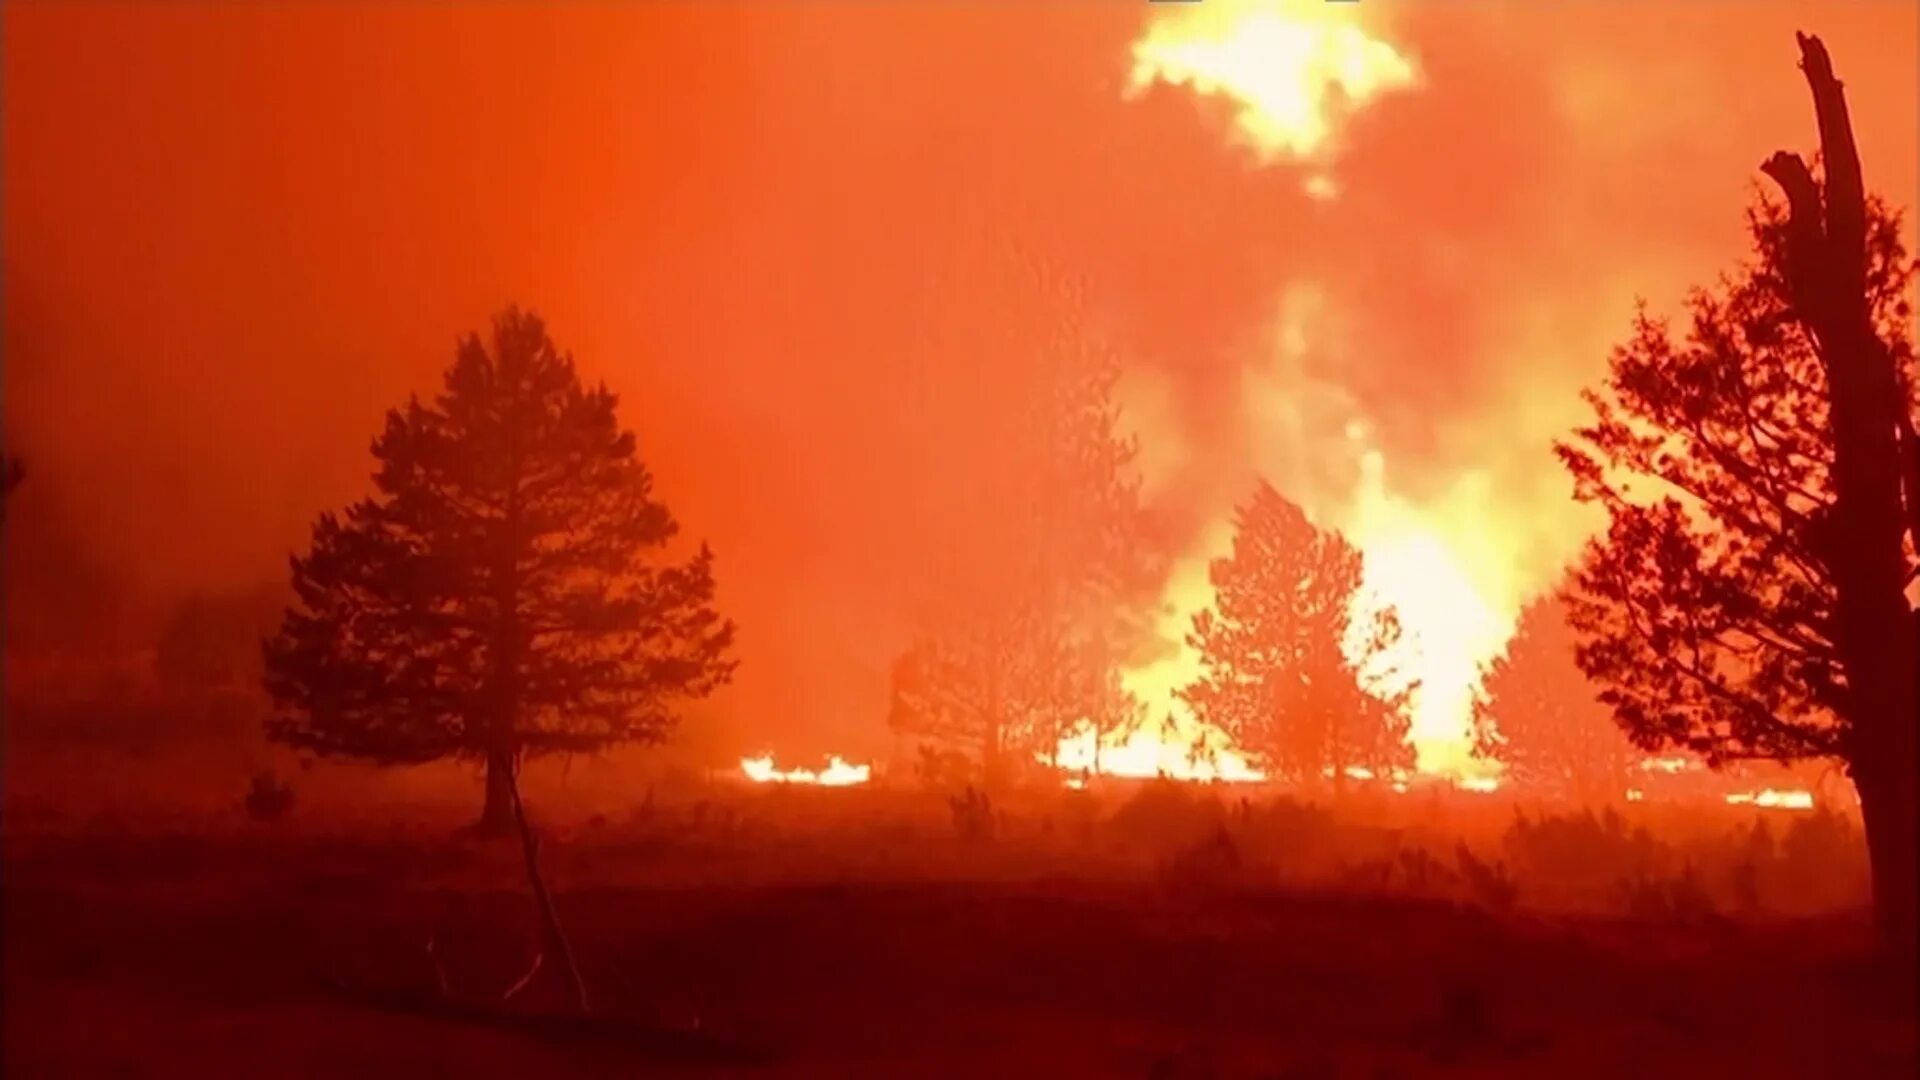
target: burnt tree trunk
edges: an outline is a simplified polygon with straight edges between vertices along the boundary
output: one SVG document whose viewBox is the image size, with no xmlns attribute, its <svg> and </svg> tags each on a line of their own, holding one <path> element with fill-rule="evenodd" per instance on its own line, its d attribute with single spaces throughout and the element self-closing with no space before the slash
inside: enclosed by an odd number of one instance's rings
<svg viewBox="0 0 1920 1080">
<path fill-rule="evenodd" d="M 1829 385 L 1837 541 L 1831 570 L 1837 593 L 1836 641 L 1848 683 L 1848 733 L 1843 754 L 1859 795 L 1872 865 L 1876 921 L 1884 943 L 1906 953 L 1915 946 L 1916 912 L 1916 792 L 1920 761 L 1916 761 L 1916 695 L 1914 623 L 1905 596 L 1907 567 L 1902 545 L 1909 524 L 1901 489 L 1908 472 L 1900 434 L 1907 425 L 1906 396 L 1888 350 L 1875 333 L 1866 293 L 1865 198 L 1861 170 L 1842 88 L 1820 39 L 1802 33 L 1798 40 L 1818 119 L 1825 173 L 1824 191 L 1800 157 L 1782 150 L 1761 166 L 1789 198 L 1788 275 L 1795 315 L 1817 344 Z"/>
<path fill-rule="evenodd" d="M 502 744 L 489 749 L 485 761 L 485 800 L 481 817 L 475 828 L 478 833 L 487 836 L 503 836 L 515 826 L 512 794 L 513 782 L 512 772 L 514 765 L 512 751 Z"/>
</svg>

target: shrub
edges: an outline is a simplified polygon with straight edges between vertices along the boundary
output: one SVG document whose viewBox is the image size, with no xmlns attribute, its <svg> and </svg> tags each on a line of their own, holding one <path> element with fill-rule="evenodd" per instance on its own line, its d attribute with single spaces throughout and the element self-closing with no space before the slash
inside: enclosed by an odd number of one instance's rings
<svg viewBox="0 0 1920 1080">
<path fill-rule="evenodd" d="M 1483 862 L 1463 843 L 1458 843 L 1455 852 L 1460 878 L 1464 881 L 1469 898 L 1475 903 L 1490 910 L 1504 914 L 1512 911 L 1518 900 L 1518 887 L 1502 861 Z"/>
<path fill-rule="evenodd" d="M 995 820 L 990 800 L 987 795 L 969 784 L 962 793 L 949 797 L 949 804 L 955 829 L 961 839 L 970 842 L 984 842 L 993 840 L 995 829 Z"/>
</svg>

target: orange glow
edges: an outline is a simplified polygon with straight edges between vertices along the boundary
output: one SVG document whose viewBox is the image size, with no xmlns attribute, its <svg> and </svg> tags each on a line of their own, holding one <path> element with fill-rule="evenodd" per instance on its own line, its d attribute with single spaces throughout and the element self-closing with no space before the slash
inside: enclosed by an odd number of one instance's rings
<svg viewBox="0 0 1920 1080">
<path fill-rule="evenodd" d="M 740 763 L 741 773 L 754 783 L 778 783 L 814 785 L 828 787 L 852 786 L 868 783 L 872 768 L 868 764 L 851 765 L 838 755 L 831 756 L 825 770 L 798 768 L 783 771 L 776 768 L 771 754 L 755 758 L 743 758 Z"/>
<path fill-rule="evenodd" d="M 1770 809 L 1809 810 L 1814 809 L 1815 801 L 1812 793 L 1804 790 L 1784 790 L 1768 788 L 1757 792 L 1731 793 L 1724 797 L 1729 805 L 1753 805 L 1757 807 Z"/>
<path fill-rule="evenodd" d="M 1517 603 L 1496 607 L 1462 559 L 1462 545 L 1447 541 L 1440 529 L 1452 507 L 1420 507 L 1386 493 L 1383 482 L 1384 459 L 1375 451 L 1362 458 L 1362 491 L 1349 529 L 1367 559 L 1361 608 L 1391 606 L 1403 627 L 1400 641 L 1379 663 L 1397 678 L 1414 682 L 1410 736 L 1424 770 L 1462 776 L 1474 770 L 1467 727 L 1482 665 L 1504 648 L 1517 614 Z"/>
<path fill-rule="evenodd" d="M 7 670 L 63 672 L 98 662 L 149 672 L 156 623 L 188 598 L 284 594 L 287 557 L 319 512 L 367 493 L 368 445 L 388 407 L 434 390 L 453 341 L 509 300 L 540 310 L 588 380 L 611 388 L 686 542 L 715 550 L 722 608 L 743 627 L 738 677 L 660 746 L 604 765 L 631 786 L 656 767 L 718 768 L 739 784 L 904 782 L 909 763 L 885 757 L 887 672 L 921 617 L 1001 574 L 980 495 L 1000 490 L 1014 460 L 993 435 L 1024 417 L 1028 368 L 1072 333 L 1050 286 L 1061 281 L 1124 368 L 1115 404 L 1137 439 L 1156 556 L 1173 564 L 1156 591 L 1161 651 L 1129 652 L 1120 680 L 1144 711 L 1143 731 L 1068 737 L 1048 755 L 1061 772 L 1259 782 L 1262 767 L 1178 702 L 1198 663 L 1183 643 L 1235 503 L 1260 476 L 1366 554 L 1368 604 L 1394 604 L 1406 635 L 1391 661 L 1422 683 L 1409 705 L 1422 778 L 1375 780 L 1376 789 L 1490 781 L 1466 753 L 1467 702 L 1522 603 L 1554 583 L 1598 522 L 1574 504 L 1550 443 L 1587 417 L 1579 398 L 1628 329 L 1636 296 L 1670 310 L 1746 252 L 1741 210 L 1761 157 L 1816 140 L 1792 33 L 1819 31 L 1841 63 L 1870 185 L 1917 215 L 1913 4 L 1589 5 L 1206 0 L 1192 4 L 848 4 L 399 5 L 19 4 L 5 10 L 5 433 L 30 475 L 8 517 Z M 1823 809 L 1852 798 L 1797 777 L 1729 780 L 1652 760 L 1606 790 L 1759 807 L 1765 785 L 1814 790 Z M 831 747 L 852 759 L 777 762 L 764 747 Z M 417 784 L 466 792 L 470 777 L 421 771 Z"/>
<path fill-rule="evenodd" d="M 1056 754 L 1055 766 L 1071 774 L 1098 775 L 1132 778 L 1162 777 L 1197 782 L 1257 782 L 1266 780 L 1266 774 L 1250 765 L 1221 734 L 1200 724 L 1187 711 L 1184 723 L 1193 738 L 1165 737 L 1143 728 L 1128 733 L 1119 739 L 1096 746 L 1092 733 L 1086 730 L 1060 741 Z"/>
<path fill-rule="evenodd" d="M 1099 742 L 1085 728 L 1060 740 L 1053 763 L 1067 772 L 1141 778 L 1163 777 L 1200 781 L 1253 782 L 1267 779 L 1221 732 L 1199 721 L 1178 694 L 1197 678 L 1202 668 L 1198 652 L 1185 641 L 1194 614 L 1215 601 L 1208 577 L 1208 562 L 1231 545 L 1231 529 L 1223 524 L 1211 530 L 1199 550 L 1174 564 L 1163 591 L 1156 632 L 1163 641 L 1178 644 L 1163 657 L 1122 671 L 1121 685 L 1145 710 L 1146 724 Z"/>
</svg>

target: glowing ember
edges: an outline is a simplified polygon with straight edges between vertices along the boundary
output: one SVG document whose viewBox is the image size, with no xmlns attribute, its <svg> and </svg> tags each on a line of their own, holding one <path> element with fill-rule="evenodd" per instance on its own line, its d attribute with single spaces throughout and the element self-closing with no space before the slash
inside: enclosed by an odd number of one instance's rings
<svg viewBox="0 0 1920 1080">
<path fill-rule="evenodd" d="M 1500 785 L 1497 778 L 1467 776 L 1459 778 L 1456 782 L 1456 786 L 1465 791 L 1480 794 L 1488 794 L 1498 790 Z"/>
<path fill-rule="evenodd" d="M 1644 792 L 1638 789 L 1628 789 L 1625 793 L 1626 800 L 1630 802 L 1638 802 L 1644 800 Z"/>
<path fill-rule="evenodd" d="M 1812 810 L 1815 804 L 1813 794 L 1804 790 L 1781 790 L 1769 788 L 1758 792 L 1732 793 L 1725 796 L 1726 802 L 1733 805 L 1752 805 L 1763 808 L 1797 810 Z"/>
<path fill-rule="evenodd" d="M 1324 156 L 1335 137 L 1335 123 L 1382 95 L 1414 86 L 1419 81 L 1415 65 L 1391 44 L 1373 35 L 1359 22 L 1364 16 L 1355 6 L 1314 0 L 1212 0 L 1166 10 L 1153 20 L 1134 48 L 1129 95 L 1137 95 L 1157 81 L 1231 99 L 1237 105 L 1236 132 L 1265 161 L 1285 155 L 1301 160 Z M 1330 178 L 1318 175 L 1307 182 L 1315 198 L 1331 198 L 1335 191 Z"/>
<path fill-rule="evenodd" d="M 756 758 L 743 758 L 740 763 L 741 771 L 753 783 L 781 783 L 804 784 L 832 787 L 866 784 L 870 778 L 871 768 L 868 764 L 851 765 L 837 755 L 831 756 L 826 769 L 818 771 L 802 768 L 781 771 L 776 768 L 771 754 Z"/>
<path fill-rule="evenodd" d="M 1638 764 L 1641 770 L 1647 772 L 1662 772 L 1671 774 L 1696 769 L 1700 764 L 1692 759 L 1677 757 L 1668 758 L 1652 758 L 1644 759 Z"/>
</svg>

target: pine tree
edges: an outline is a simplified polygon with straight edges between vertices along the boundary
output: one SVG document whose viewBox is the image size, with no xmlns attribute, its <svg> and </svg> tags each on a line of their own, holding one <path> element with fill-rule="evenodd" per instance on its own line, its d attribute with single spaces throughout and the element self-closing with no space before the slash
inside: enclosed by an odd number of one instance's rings
<svg viewBox="0 0 1920 1080">
<path fill-rule="evenodd" d="M 1122 434 L 1113 392 L 1120 370 L 1116 357 L 1070 317 L 1030 368 L 1031 386 L 1006 388 L 1008 399 L 1023 403 L 1002 424 L 976 434 L 990 443 L 997 464 L 962 566 L 940 576 L 943 583 L 968 582 L 940 598 L 915 640 L 895 664 L 890 724 L 897 732 L 962 750 L 974 759 L 992 784 L 1053 754 L 1061 738 L 1087 726 L 1100 734 L 1135 722 L 1136 705 L 1119 686 L 1119 666 L 1128 647 L 1144 635 L 1145 597 L 1159 584 L 1164 568 L 1150 541 L 1151 519 L 1141 503 L 1135 440 Z"/>
<path fill-rule="evenodd" d="M 1502 763 L 1505 776 L 1519 788 L 1569 795 L 1584 803 L 1621 797 L 1638 754 L 1596 697 L 1598 689 L 1590 684 L 1575 662 L 1576 635 L 1566 622 L 1565 603 L 1553 595 L 1527 605 L 1504 652 L 1486 667 L 1474 713 L 1475 750 Z"/>
<path fill-rule="evenodd" d="M 1200 720 L 1223 730 L 1274 774 L 1312 784 L 1327 776 L 1339 791 L 1351 767 L 1380 772 L 1413 764 L 1405 705 L 1410 687 L 1386 693 L 1367 683 L 1382 675 L 1376 661 L 1400 639 L 1397 618 L 1387 609 L 1360 626 L 1353 625 L 1354 601 L 1363 580 L 1363 556 L 1341 534 L 1316 527 L 1301 509 L 1263 481 L 1236 512 L 1233 550 L 1209 567 L 1217 603 L 1196 614 L 1189 641 L 1202 655 L 1203 675 L 1182 694 Z"/>
<path fill-rule="evenodd" d="M 659 741 L 673 728 L 676 702 L 703 697 L 730 679 L 733 626 L 713 610 L 712 555 L 704 545 L 684 563 L 665 563 L 649 558 L 677 535 L 676 521 L 652 495 L 652 479 L 616 418 L 616 397 L 603 386 L 586 389 L 537 316 L 511 309 L 494 319 L 490 345 L 473 335 L 461 342 L 438 397 L 390 412 L 384 432 L 374 443 L 376 495 L 317 519 L 309 552 L 291 560 L 297 601 L 265 648 L 265 685 L 280 709 L 269 734 L 294 747 L 392 765 L 458 757 L 485 763 L 487 778 L 483 829 L 512 824 L 512 772 L 529 755 L 593 752 L 617 743 Z"/>
<path fill-rule="evenodd" d="M 1821 133 L 1823 181 L 1794 153 L 1778 152 L 1761 167 L 1786 192 L 1786 206 L 1763 200 L 1749 216 L 1755 256 L 1716 289 L 1692 296 L 1686 335 L 1678 341 L 1666 323 L 1642 315 L 1631 339 L 1614 351 L 1605 385 L 1587 394 L 1595 418 L 1558 449 L 1581 498 L 1608 511 L 1609 530 L 1588 545 L 1569 596 L 1582 669 L 1598 682 L 1618 724 L 1643 748 L 1684 747 L 1716 765 L 1750 758 L 1843 760 L 1859 795 L 1874 872 L 1875 908 L 1887 945 L 1914 949 L 1920 848 L 1914 612 L 1905 592 L 1920 571 L 1920 453 L 1914 439 L 1913 263 L 1904 247 L 1899 214 L 1865 192 L 1841 84 L 1819 39 L 1801 35 L 1799 43 Z"/>
</svg>

